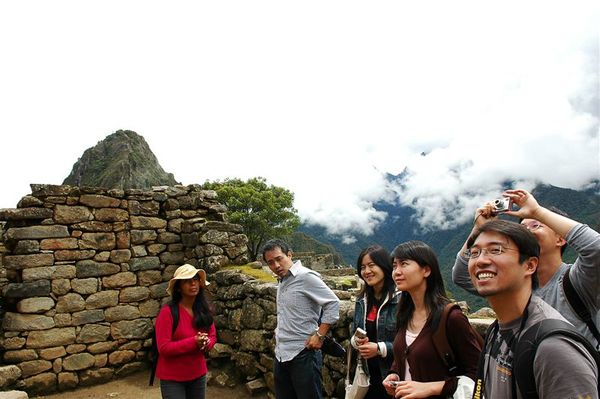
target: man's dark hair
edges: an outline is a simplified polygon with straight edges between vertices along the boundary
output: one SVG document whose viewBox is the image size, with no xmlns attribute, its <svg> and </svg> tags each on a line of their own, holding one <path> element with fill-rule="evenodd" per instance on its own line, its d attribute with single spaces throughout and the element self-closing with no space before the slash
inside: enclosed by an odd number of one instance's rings
<svg viewBox="0 0 600 399">
<path fill-rule="evenodd" d="M 267 261 L 266 260 L 265 257 L 265 253 L 276 249 L 279 248 L 283 253 L 287 255 L 291 250 L 290 246 L 284 241 L 280 239 L 271 239 L 265 243 L 262 249 L 262 254 L 263 260 Z"/>
<path fill-rule="evenodd" d="M 535 257 L 539 258 L 540 250 L 539 244 L 533 234 L 525 227 L 519 223 L 497 219 L 488 222 L 479 227 L 469 238 L 467 242 L 467 248 L 470 249 L 480 234 L 486 232 L 495 232 L 510 238 L 516 245 L 519 251 L 519 262 L 522 263 L 531 257 Z M 537 270 L 532 276 L 532 288 L 534 289 L 538 287 Z"/>
</svg>

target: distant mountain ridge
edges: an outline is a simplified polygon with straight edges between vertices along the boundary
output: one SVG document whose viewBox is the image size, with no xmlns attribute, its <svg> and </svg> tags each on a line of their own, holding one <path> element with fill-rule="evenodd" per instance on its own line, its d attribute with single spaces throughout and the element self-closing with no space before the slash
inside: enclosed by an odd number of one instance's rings
<svg viewBox="0 0 600 399">
<path fill-rule="evenodd" d="M 100 141 L 97 145 L 86 150 L 73 166 L 72 171 L 63 183 L 68 185 L 128 189 L 137 188 L 141 189 L 164 185 L 172 186 L 178 184 L 172 173 L 165 172 L 143 137 L 130 130 L 119 130 Z"/>
<path fill-rule="evenodd" d="M 468 301 L 473 308 L 484 306 L 485 302 L 482 298 L 474 296 L 455 286 L 451 281 L 451 270 L 456 256 L 471 230 L 473 224 L 467 223 L 448 230 L 422 232 L 417 223 L 412 217 L 416 212 L 411 208 L 382 202 L 374 205 L 375 209 L 386 212 L 388 216 L 384 222 L 380 224 L 372 236 L 355 235 L 356 241 L 350 244 L 344 243 L 340 237 L 335 237 L 328 234 L 324 227 L 318 226 L 301 225 L 299 230 L 322 242 L 330 244 L 342 255 L 346 264 L 353 265 L 360 251 L 364 248 L 375 243 L 382 245 L 389 251 L 393 250 L 397 244 L 410 240 L 420 240 L 430 244 L 438 255 L 446 288 L 455 298 Z M 542 205 L 547 206 L 553 205 L 568 213 L 571 218 L 589 225 L 600 232 L 600 184 L 596 181 L 590 189 L 579 191 L 547 185 L 540 185 L 533 190 L 533 194 Z M 565 259 L 571 261 L 576 257 L 569 249 L 565 255 Z"/>
</svg>

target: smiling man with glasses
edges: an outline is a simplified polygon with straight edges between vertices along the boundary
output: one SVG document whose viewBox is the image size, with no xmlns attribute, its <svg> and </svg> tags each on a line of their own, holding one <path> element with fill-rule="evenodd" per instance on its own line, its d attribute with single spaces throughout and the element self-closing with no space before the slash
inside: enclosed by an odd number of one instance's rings
<svg viewBox="0 0 600 399">
<path fill-rule="evenodd" d="M 519 377 L 525 374 L 532 374 L 537 398 L 597 398 L 598 371 L 594 359 L 582 343 L 585 339 L 580 336 L 581 342 L 567 335 L 551 335 L 542 339 L 536 349 L 532 363 L 520 362 L 524 353 L 531 349 L 521 346 L 520 339 L 531 329 L 536 332 L 542 321 L 551 320 L 559 325 L 569 325 L 563 317 L 547 303 L 532 293 L 535 286 L 535 276 L 541 249 L 535 237 L 523 225 L 503 220 L 494 220 L 484 224 L 474 231 L 467 241 L 468 270 L 473 286 L 481 296 L 485 297 L 497 315 L 497 321 L 488 332 L 478 369 L 475 397 L 516 399 L 534 397 L 525 393 L 525 385 Z"/>
<path fill-rule="evenodd" d="M 510 210 L 504 213 L 519 218 L 522 226 L 531 232 L 540 246 L 540 251 L 536 275 L 539 285 L 534 288 L 534 293 L 561 313 L 582 334 L 597 348 L 600 343 L 593 332 L 600 323 L 600 297 L 598 293 L 600 286 L 600 234 L 592 229 L 569 218 L 558 210 L 540 206 L 532 194 L 525 190 L 507 190 L 503 195 L 520 209 Z M 468 273 L 467 264 L 469 257 L 465 243 L 458 255 L 454 266 L 452 276 L 454 283 L 468 291 L 477 294 Z M 574 291 L 581 300 L 591 315 L 587 323 L 574 312 L 574 306 L 567 301 L 564 282 L 566 275 Z M 472 234 L 487 222 L 496 219 L 492 203 L 487 203 L 476 211 Z M 568 243 L 577 252 L 578 257 L 572 266 L 563 262 L 562 255 Z"/>
</svg>

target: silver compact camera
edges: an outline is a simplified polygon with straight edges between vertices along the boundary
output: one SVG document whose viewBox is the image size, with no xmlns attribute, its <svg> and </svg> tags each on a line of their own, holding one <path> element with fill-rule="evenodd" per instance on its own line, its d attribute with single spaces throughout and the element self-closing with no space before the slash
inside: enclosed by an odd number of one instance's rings
<svg viewBox="0 0 600 399">
<path fill-rule="evenodd" d="M 354 332 L 355 337 L 360 338 L 366 338 L 367 336 L 367 335 L 366 331 L 362 329 L 360 327 L 356 329 L 355 334 Z"/>
<path fill-rule="evenodd" d="M 493 211 L 494 215 L 495 214 L 506 212 L 511 210 L 511 202 L 510 198 L 505 197 L 503 198 L 499 198 L 492 201 Z"/>
</svg>

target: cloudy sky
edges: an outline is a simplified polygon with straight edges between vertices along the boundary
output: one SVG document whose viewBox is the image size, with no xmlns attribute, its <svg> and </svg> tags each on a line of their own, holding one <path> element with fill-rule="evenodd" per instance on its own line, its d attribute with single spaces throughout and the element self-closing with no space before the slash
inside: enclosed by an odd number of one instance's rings
<svg viewBox="0 0 600 399">
<path fill-rule="evenodd" d="M 415 207 L 423 225 L 444 227 L 470 218 L 477 204 L 499 195 L 502 181 L 515 180 L 528 189 L 538 182 L 579 189 L 600 176 L 599 114 L 600 102 L 599 9 L 595 2 L 511 2 L 459 1 L 455 2 L 259 1 L 106 1 L 98 2 L 66 1 L 1 2 L 0 7 L 0 142 L 2 147 L 0 207 L 15 207 L 19 199 L 30 192 L 29 183 L 60 184 L 85 150 L 118 129 L 132 129 L 144 137 L 164 168 L 185 185 L 211 179 L 262 177 L 295 193 L 297 210 L 305 221 L 324 225 L 333 233 L 350 236 L 355 232 L 369 233 L 386 215 L 373 210 L 373 202 L 383 198 Z M 402 186 L 385 184 L 384 173 L 399 174 L 406 169 L 408 175 Z"/>
</svg>

